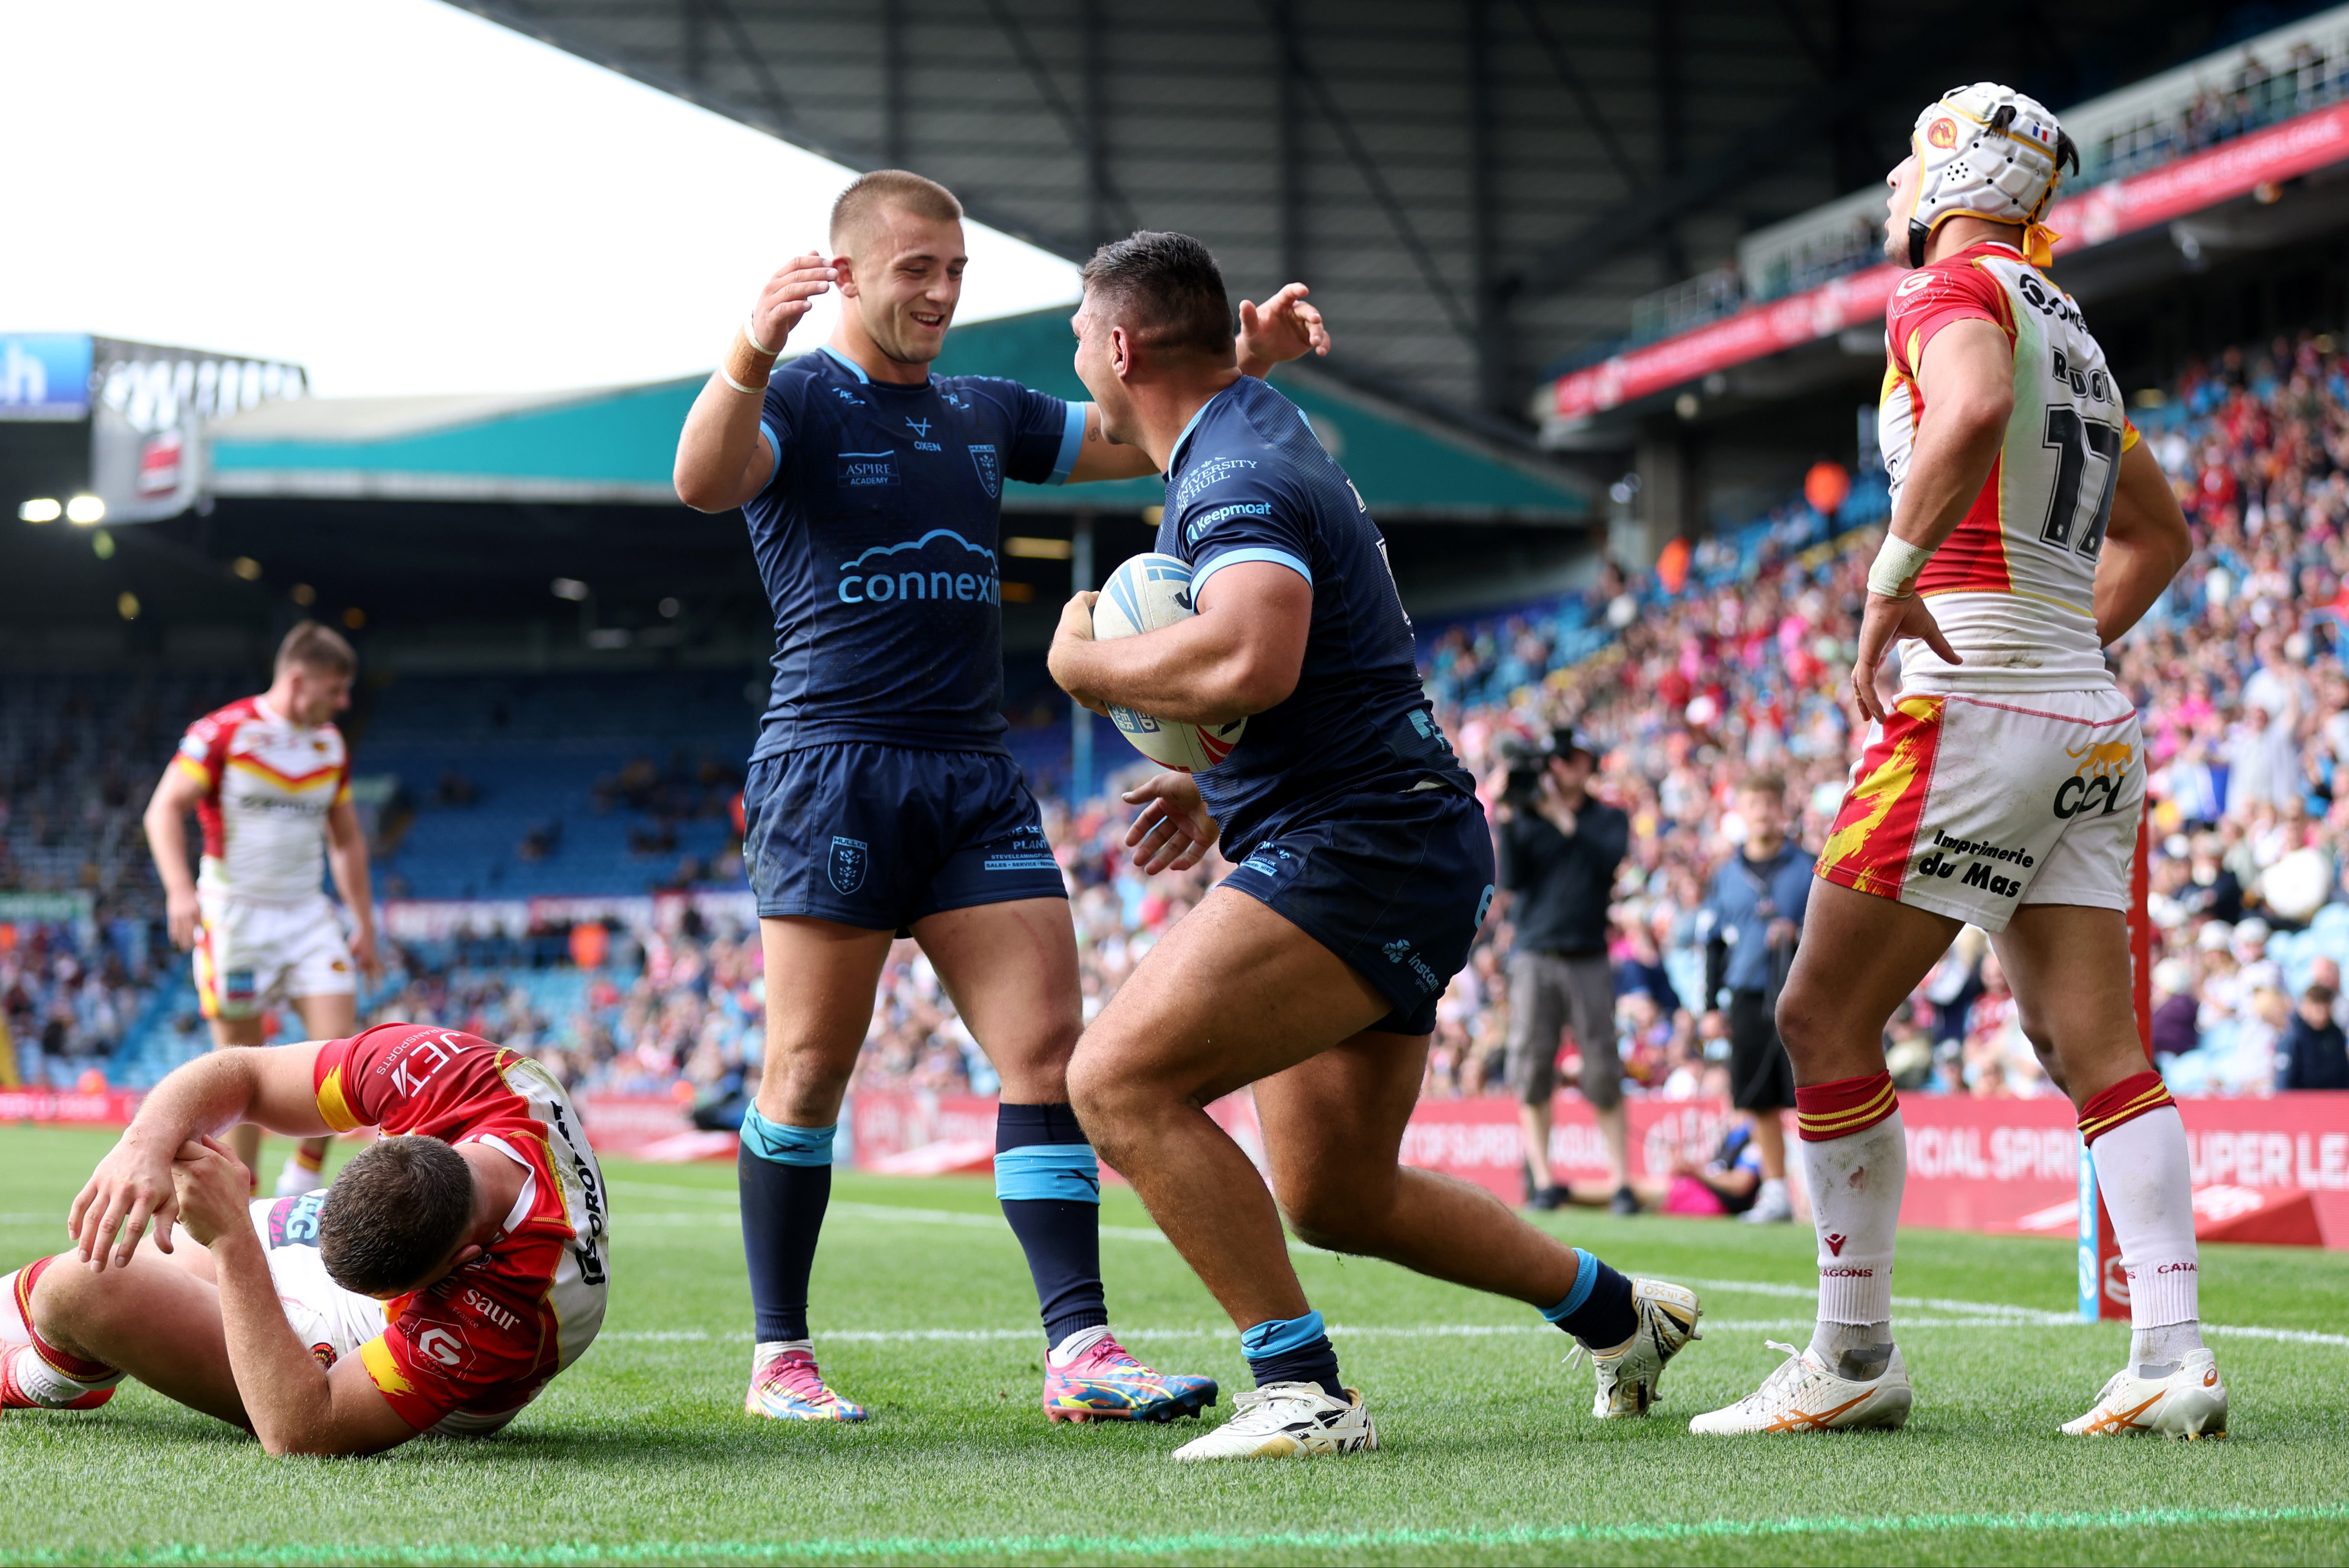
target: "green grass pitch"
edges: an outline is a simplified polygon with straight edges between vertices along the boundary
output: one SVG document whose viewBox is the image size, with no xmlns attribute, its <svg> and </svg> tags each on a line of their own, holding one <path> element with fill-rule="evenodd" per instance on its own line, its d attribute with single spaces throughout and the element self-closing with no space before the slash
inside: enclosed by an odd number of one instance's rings
<svg viewBox="0 0 2349 1568">
<path fill-rule="evenodd" d="M 875 1414 L 861 1428 L 762 1423 L 741 1414 L 750 1313 L 729 1166 L 657 1167 L 607 1161 L 616 1225 L 612 1306 L 603 1338 L 500 1438 L 419 1442 L 376 1459 L 269 1461 L 249 1438 L 130 1385 L 100 1412 L 0 1417 L 0 1563 L 2339 1563 L 2349 1559 L 2347 1256 L 2289 1250 L 2210 1248 L 2202 1298 L 2235 1403 L 2226 1442 L 2071 1441 L 2054 1428 L 2087 1403 L 2125 1351 L 2124 1329 L 2062 1321 L 2072 1301 L 2073 1250 L 2063 1241 L 1912 1232 L 1902 1250 L 1899 1320 L 1920 1403 L 1905 1433 L 1738 1441 L 1692 1438 L 1685 1417 L 1748 1391 L 1777 1361 L 1764 1338 L 1799 1339 L 1807 1322 L 1808 1231 L 1573 1214 L 1555 1228 L 1626 1269 L 1695 1283 L 1707 1305 L 1706 1338 L 1675 1363 L 1655 1419 L 1594 1422 L 1588 1373 L 1559 1365 L 1568 1343 L 1529 1311 L 1363 1261 L 1301 1253 L 1299 1269 L 1380 1422 L 1382 1451 L 1340 1459 L 1188 1468 L 1164 1459 L 1199 1427 L 1047 1427 L 1037 1407 L 1042 1348 L 1022 1259 L 981 1180 L 894 1180 L 843 1172 L 813 1288 L 818 1348 L 831 1378 Z M 1247 1385 L 1235 1334 L 1130 1195 L 1115 1190 L 1104 1206 L 1104 1265 L 1117 1324 L 1146 1360 L 1216 1376 L 1228 1391 Z M 60 1244 L 63 1207 L 110 1139 L 96 1133 L 0 1128 L 0 1271 Z"/>
</svg>

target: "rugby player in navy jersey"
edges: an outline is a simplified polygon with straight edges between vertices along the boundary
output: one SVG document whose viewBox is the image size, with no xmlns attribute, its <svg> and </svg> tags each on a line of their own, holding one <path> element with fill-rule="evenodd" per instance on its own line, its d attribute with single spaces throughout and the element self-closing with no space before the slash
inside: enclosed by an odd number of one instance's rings
<svg viewBox="0 0 2349 1568">
<path fill-rule="evenodd" d="M 775 1418 L 861 1419 L 866 1412 L 824 1384 L 809 1341 L 807 1284 L 830 1190 L 833 1131 L 894 934 L 912 934 L 1002 1078 L 996 1168 L 999 1198 L 1030 1263 L 1049 1345 L 1043 1405 L 1052 1420 L 1168 1419 L 1215 1403 L 1212 1379 L 1162 1375 L 1128 1355 L 1111 1334 L 1098 1259 L 1099 1165 L 1066 1101 L 1065 1068 L 1081 1025 L 1076 950 L 1064 887 L 1037 808 L 1002 741 L 999 516 L 1003 483 L 1119 479 L 1155 472 L 1148 452 L 1108 439 L 1094 410 L 996 378 L 931 376 L 958 297 L 966 257 L 958 202 L 942 185 L 889 170 L 852 182 L 832 213 L 829 254 L 796 257 L 769 282 L 685 423 L 674 473 L 680 498 L 704 512 L 742 507 L 777 623 L 774 680 L 744 789 L 745 853 L 761 919 L 768 995 L 765 1077 L 743 1127 L 738 1170 L 757 1341 L 745 1409 Z M 1251 369 L 1327 346 L 1319 317 L 1294 285 L 1246 317 Z M 829 343 L 779 366 L 778 352 L 815 296 L 837 286 L 845 306 Z"/>
<path fill-rule="evenodd" d="M 1342 1385 L 1332 1346 L 1288 1262 L 1274 1199 L 1304 1240 L 1526 1302 L 1574 1337 L 1597 1363 L 1599 1417 L 1645 1415 L 1666 1362 L 1695 1335 L 1699 1303 L 1684 1288 L 1626 1277 L 1528 1225 L 1483 1188 L 1398 1163 L 1401 1137 L 1417 1096 L 1439 996 L 1465 959 L 1493 896 L 1494 855 L 1482 807 L 1422 694 L 1409 625 L 1367 506 L 1291 402 L 1238 369 L 1223 280 L 1209 253 L 1187 235 L 1143 232 L 1102 249 L 1085 267 L 1075 362 L 1111 439 L 1144 449 L 1167 475 L 1157 549 L 1191 564 L 1194 615 L 1168 628 L 1111 642 L 1092 639 L 1092 593 L 1066 607 L 1050 657 L 1053 675 L 1081 702 L 1208 726 L 1249 720 L 1229 756 L 1206 772 L 1157 774 L 1126 796 L 1143 807 L 1126 839 L 1144 871 L 1195 865 L 1217 840 L 1238 867 L 1153 948 L 1081 1039 L 1068 1078 L 1080 1121 L 1234 1320 L 1257 1386 L 1232 1421 L 1176 1450 L 1177 1459 L 1299 1456 L 1372 1449 L 1378 1440 L 1361 1394 Z M 1202 1106 L 1252 1083 L 1272 1190 Z"/>
</svg>

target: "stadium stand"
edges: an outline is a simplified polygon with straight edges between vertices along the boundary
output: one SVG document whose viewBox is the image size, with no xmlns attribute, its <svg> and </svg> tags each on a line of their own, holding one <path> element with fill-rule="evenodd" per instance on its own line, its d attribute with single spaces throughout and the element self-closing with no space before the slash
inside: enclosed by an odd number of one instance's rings
<svg viewBox="0 0 2349 1568">
<path fill-rule="evenodd" d="M 365 1014 L 460 1023 L 539 1052 L 568 1081 L 607 1091 L 674 1094 L 719 1126 L 755 1083 L 765 992 L 730 813 L 757 711 L 739 673 L 401 678 L 376 687 L 355 722 L 360 774 L 396 781 L 376 806 L 379 883 L 388 899 L 642 899 L 650 918 L 563 914 L 514 931 L 463 922 L 444 936 L 396 942 Z M 2165 1073 L 2180 1094 L 2263 1094 L 2289 1074 L 2295 1003 L 2313 982 L 2334 989 L 2349 959 L 2349 897 L 2340 882 L 2349 821 L 2349 684 L 2341 643 L 2349 601 L 2349 357 L 2332 335 L 2304 334 L 2199 361 L 2136 411 L 2195 524 L 2196 556 L 2117 660 L 2122 680 L 2145 711 L 2154 797 L 2157 1039 Z M 1738 780 L 1765 766 L 1790 780 L 1807 845 L 1818 844 L 1839 796 L 1853 739 L 1840 692 L 1884 488 L 1863 479 L 1831 515 L 1799 504 L 1667 555 L 1655 573 L 1422 630 L 1423 669 L 1441 719 L 1482 776 L 1500 736 L 1575 724 L 1607 748 L 1600 788 L 1632 814 L 1635 838 L 1618 888 L 1619 1025 L 1635 1093 L 1706 1093 L 1721 1031 L 1704 1013 L 1694 909 L 1707 874 L 1743 837 L 1732 804 Z M 152 928 L 136 811 L 182 719 L 236 692 L 212 680 L 112 677 L 13 682 L 1 712 L 11 886 L 99 893 L 101 920 L 1 924 L 0 986 L 26 1075 L 62 1085 L 99 1061 L 112 1083 L 144 1084 L 201 1044 L 184 967 Z M 1895 1022 L 1889 1049 L 1904 1085 L 1985 1096 L 2050 1094 L 1986 943 L 1963 939 Z M 1082 804 L 1050 799 L 1047 825 L 1073 886 L 1088 1016 L 1223 867 L 1143 879 L 1123 863 L 1118 786 L 1138 760 Z M 864 1085 L 989 1091 L 993 1074 L 916 949 L 894 950 L 858 1076 Z M 1424 1093 L 1474 1095 L 1494 1079 L 1506 1001 L 1495 981 L 1509 936 L 1505 908 L 1444 1002 Z M 1064 722 L 1015 727 L 1011 744 L 1049 792 L 1068 744 Z M 132 724 L 102 732 L 97 712 L 133 712 Z"/>
</svg>

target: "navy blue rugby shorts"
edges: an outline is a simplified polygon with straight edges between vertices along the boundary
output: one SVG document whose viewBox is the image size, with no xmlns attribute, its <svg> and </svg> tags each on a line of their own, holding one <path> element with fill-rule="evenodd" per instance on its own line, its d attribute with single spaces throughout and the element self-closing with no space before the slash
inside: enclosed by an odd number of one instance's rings
<svg viewBox="0 0 2349 1568">
<path fill-rule="evenodd" d="M 932 751 L 852 741 L 812 746 L 751 763 L 744 791 L 744 855 L 761 917 L 809 916 L 870 929 L 905 930 L 915 921 L 941 911 L 1018 899 L 1067 896 L 1061 871 L 1043 834 L 1040 810 L 1010 757 L 987 753 Z"/>
<path fill-rule="evenodd" d="M 1495 877 L 1492 837 L 1476 798 L 1442 787 L 1397 794 L 1381 793 L 1345 796 L 1261 842 L 1220 885 L 1255 897 L 1357 970 L 1392 1003 L 1393 1011 L 1371 1028 L 1383 1032 L 1422 1035 L 1433 1033 L 1438 1002 L 1453 976 L 1463 967 L 1492 900 Z"/>
</svg>

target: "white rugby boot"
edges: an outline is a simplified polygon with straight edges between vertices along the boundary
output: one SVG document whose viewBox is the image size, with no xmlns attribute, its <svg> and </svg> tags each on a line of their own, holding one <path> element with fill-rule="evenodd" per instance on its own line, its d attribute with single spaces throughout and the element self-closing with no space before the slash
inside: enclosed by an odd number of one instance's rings
<svg viewBox="0 0 2349 1568">
<path fill-rule="evenodd" d="M 1597 1418 L 1644 1417 L 1658 1399 L 1661 1378 L 1666 1364 L 1690 1343 L 1702 1337 L 1697 1326 L 1702 1310 L 1693 1291 L 1660 1281 L 1635 1279 L 1630 1282 L 1637 1329 L 1628 1343 L 1607 1353 L 1597 1352 L 1578 1340 L 1566 1359 L 1569 1365 L 1588 1354 L 1598 1380 L 1592 1412 Z"/>
<path fill-rule="evenodd" d="M 1174 1450 L 1170 1458 L 1179 1461 L 1248 1459 L 1304 1458 L 1377 1449 L 1378 1438 L 1360 1390 L 1348 1388 L 1346 1401 L 1332 1398 L 1315 1382 L 1274 1383 L 1235 1395 L 1236 1414 L 1230 1421 Z"/>
<path fill-rule="evenodd" d="M 1788 1357 L 1754 1394 L 1729 1407 L 1694 1417 L 1689 1425 L 1692 1433 L 1715 1435 L 1817 1432 L 1867 1428 L 1896 1429 L 1904 1425 L 1912 1405 L 1912 1390 L 1900 1351 L 1895 1345 L 1883 1373 L 1873 1380 L 1855 1381 L 1835 1375 L 1805 1350 L 1779 1342 L 1764 1342 Z"/>
<path fill-rule="evenodd" d="M 2127 1366 L 2109 1379 L 2092 1409 L 2061 1428 L 2066 1435 L 2091 1437 L 2159 1435 L 2194 1439 L 2226 1436 L 2230 1399 L 2209 1348 L 2197 1348 L 2168 1366 Z"/>
</svg>

